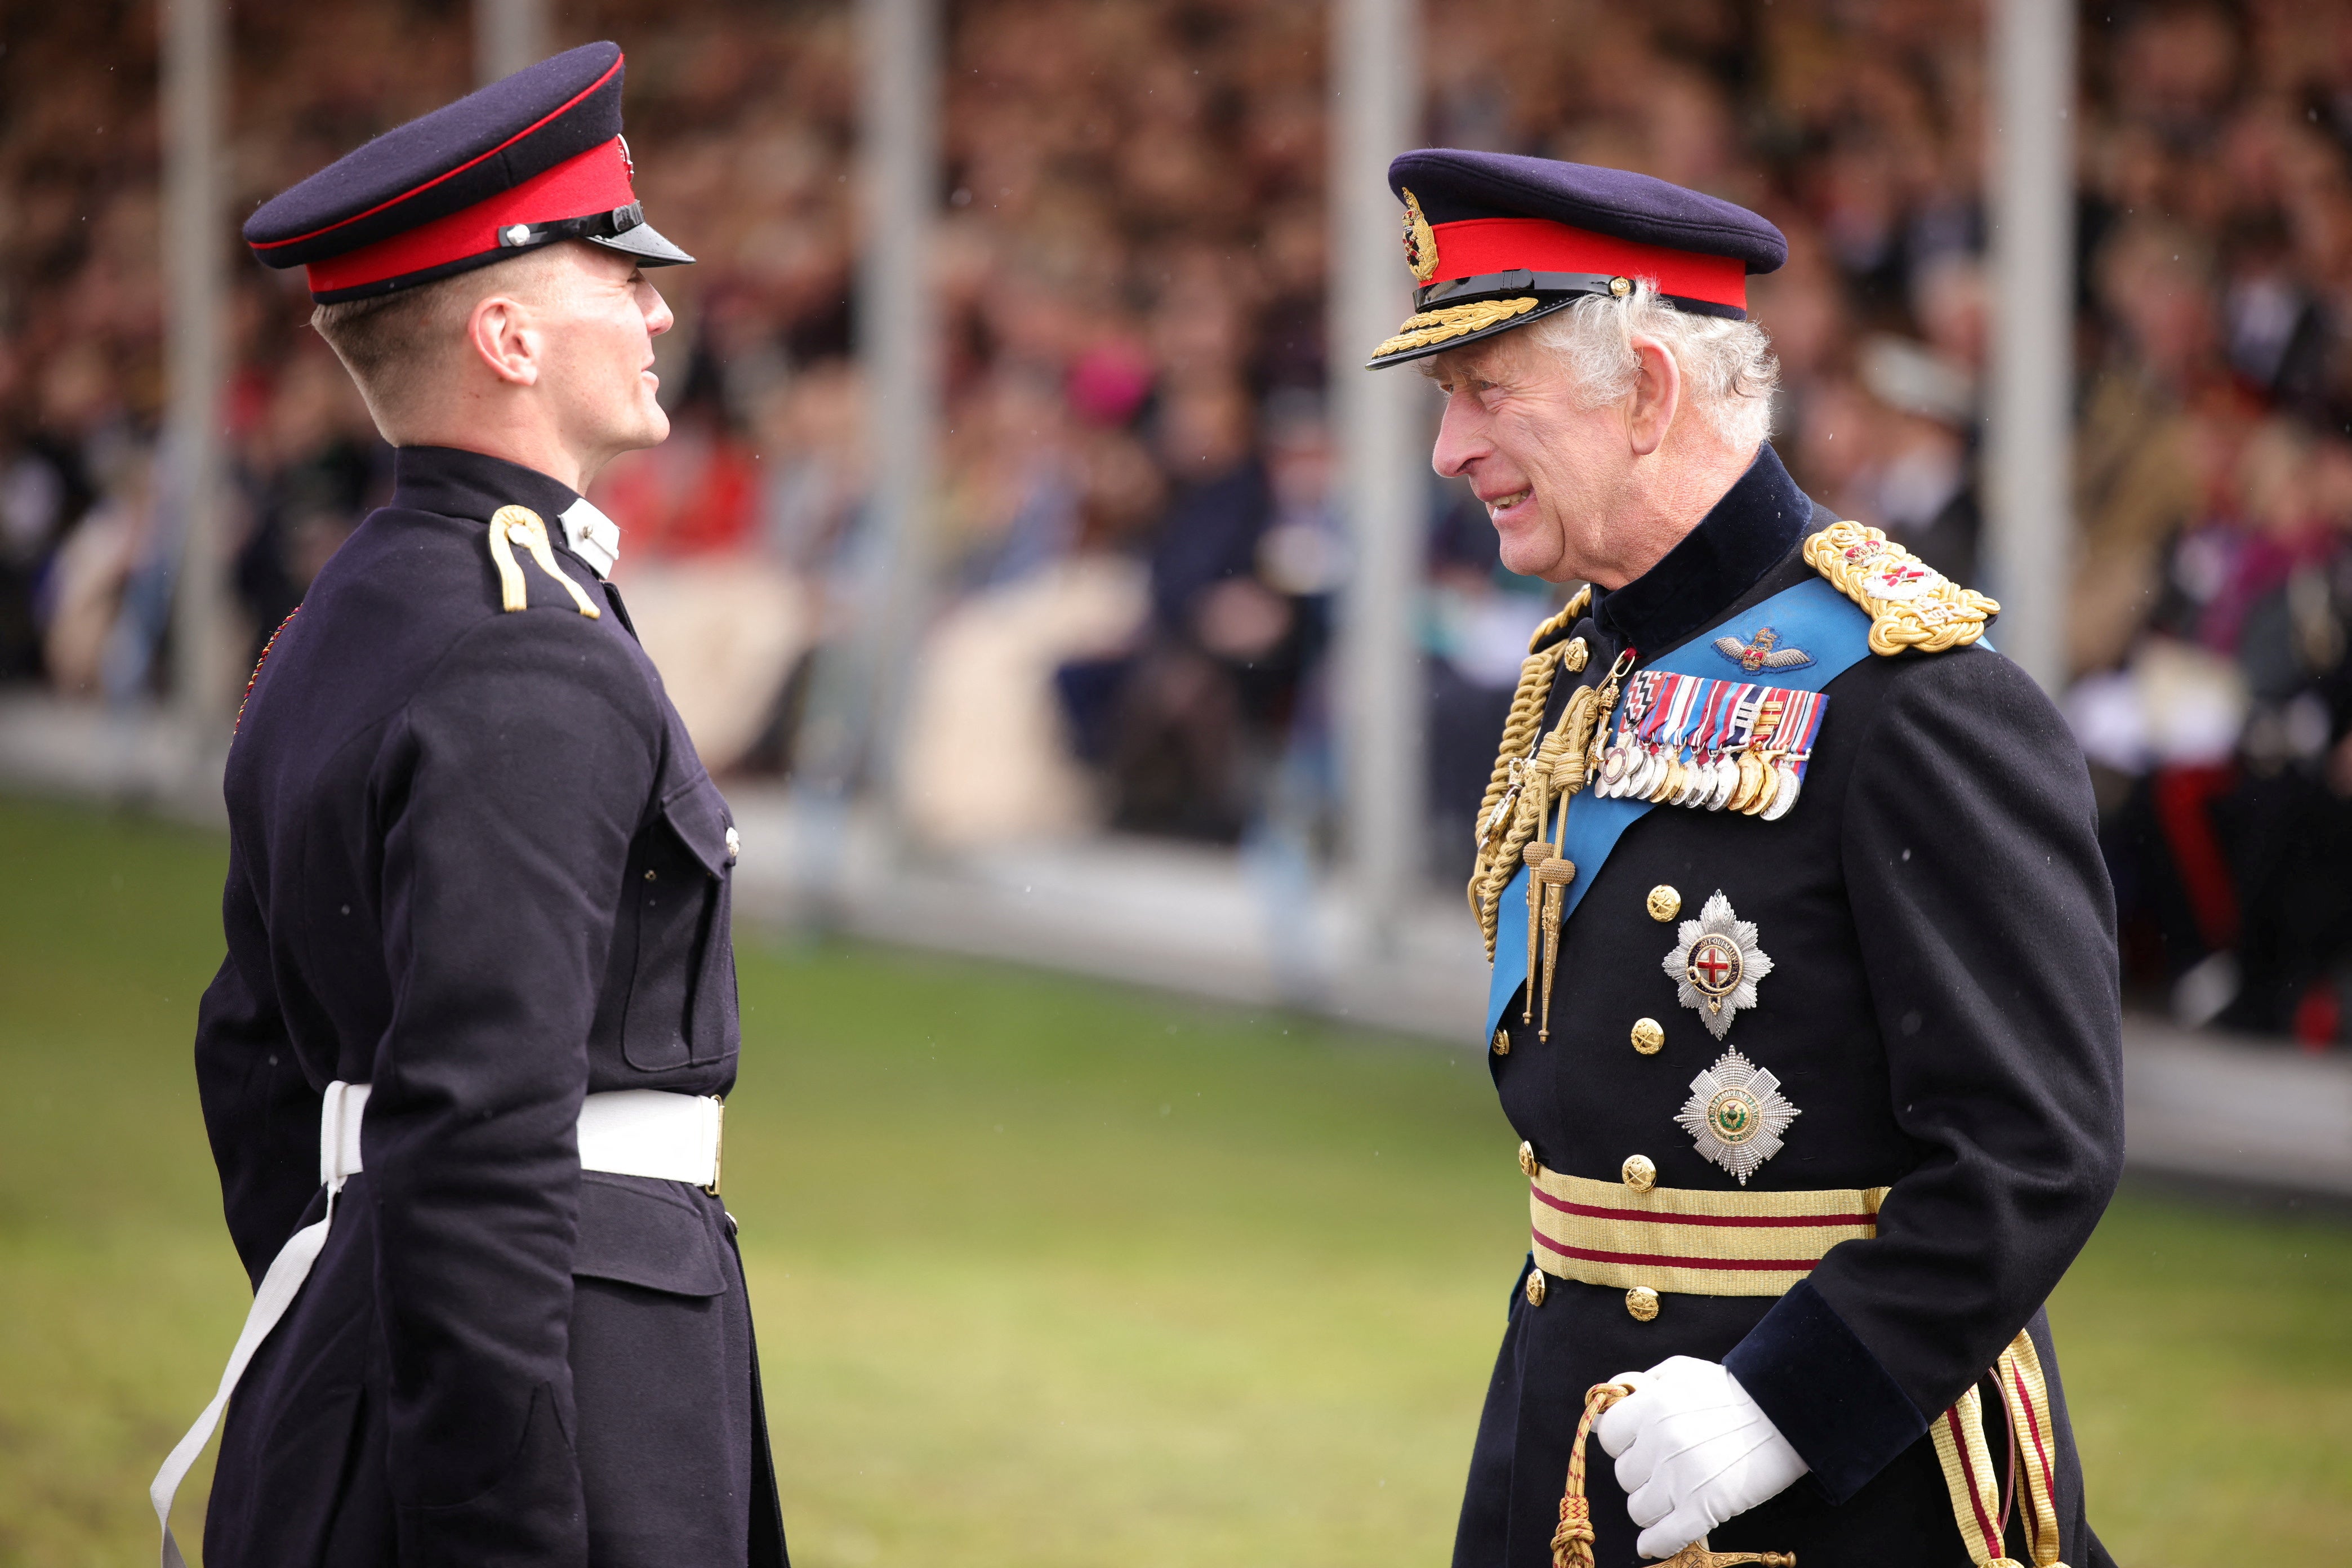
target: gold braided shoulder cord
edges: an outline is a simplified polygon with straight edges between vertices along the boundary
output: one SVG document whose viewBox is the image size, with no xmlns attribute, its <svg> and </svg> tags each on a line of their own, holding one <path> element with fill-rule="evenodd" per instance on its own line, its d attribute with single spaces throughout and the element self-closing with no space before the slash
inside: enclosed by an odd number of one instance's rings
<svg viewBox="0 0 2352 1568">
<path fill-rule="evenodd" d="M 1867 643 L 1874 655 L 1891 656 L 1909 647 L 1930 654 L 1975 643 L 2000 605 L 1989 596 L 1952 582 L 1877 529 L 1843 520 L 1806 540 L 1805 561 L 1874 617 Z"/>
<path fill-rule="evenodd" d="M 1559 646 L 1554 641 L 1583 616 L 1591 598 L 1590 586 L 1580 590 L 1562 609 L 1541 624 L 1532 634 L 1477 819 L 1477 860 L 1466 891 L 1472 911 L 1480 923 L 1490 963 L 1494 956 L 1500 896 L 1519 868 L 1524 848 L 1536 833 L 1541 816 L 1532 811 L 1531 784 L 1542 720 L 1558 668 L 1565 664 L 1572 674 L 1581 672 L 1588 654 L 1580 638 Z"/>
<path fill-rule="evenodd" d="M 582 616 L 601 618 L 601 612 L 574 580 L 560 569 L 554 558 L 546 524 L 535 510 L 518 505 L 499 507 L 489 519 L 488 543 L 500 580 L 502 608 L 509 613 L 528 609 L 528 588 L 511 545 L 522 544 L 539 568 L 567 591 Z"/>
<path fill-rule="evenodd" d="M 1406 319 L 1397 334 L 1382 342 L 1373 352 L 1374 359 L 1426 346 L 1483 330 L 1528 312 L 1539 302 L 1532 296 L 1513 299 L 1483 300 L 1422 312 Z"/>
</svg>

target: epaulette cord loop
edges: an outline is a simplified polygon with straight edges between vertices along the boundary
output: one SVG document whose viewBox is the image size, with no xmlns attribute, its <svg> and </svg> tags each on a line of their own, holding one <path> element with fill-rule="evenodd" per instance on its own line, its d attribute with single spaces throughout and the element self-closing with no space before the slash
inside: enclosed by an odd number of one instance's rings
<svg viewBox="0 0 2352 1568">
<path fill-rule="evenodd" d="M 1580 589 L 1563 608 L 1538 626 L 1533 632 L 1477 820 L 1477 861 L 1467 889 L 1469 904 L 1480 925 L 1489 962 L 1494 956 L 1501 892 L 1518 870 L 1525 847 L 1534 837 L 1533 818 L 1516 809 L 1524 794 L 1538 733 L 1556 673 L 1564 666 L 1572 675 L 1583 669 L 1588 651 L 1580 638 L 1561 647 L 1559 641 L 1587 612 L 1593 595 L 1589 585 Z"/>
<path fill-rule="evenodd" d="M 511 546 L 515 543 L 524 544 L 535 564 L 567 591 L 582 616 L 599 619 L 601 613 L 577 582 L 557 566 L 545 521 L 530 508 L 512 504 L 499 507 L 488 521 L 489 550 L 499 575 L 503 610 L 511 613 L 528 608 L 527 584 Z"/>
</svg>

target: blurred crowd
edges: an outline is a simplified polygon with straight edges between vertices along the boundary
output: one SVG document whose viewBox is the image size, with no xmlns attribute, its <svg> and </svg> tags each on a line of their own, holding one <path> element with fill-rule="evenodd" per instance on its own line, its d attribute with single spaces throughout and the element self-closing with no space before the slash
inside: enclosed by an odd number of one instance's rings
<svg viewBox="0 0 2352 1568">
<path fill-rule="evenodd" d="M 949 5 L 941 246 L 948 432 L 930 554 L 937 580 L 902 722 L 955 764 L 905 773 L 907 816 L 929 840 L 968 847 L 1108 827 L 1216 841 L 1328 833 L 1334 785 L 1327 693 L 1333 609 L 1349 559 L 1333 498 L 1327 378 L 1352 374 L 1368 344 L 1325 342 L 1327 7 L 1247 0 L 959 0 Z M 2332 1041 L 2352 1022 L 2352 4 L 2200 1 L 2105 5 L 2083 16 L 2076 524 L 2067 707 L 2092 760 L 2125 925 L 2128 984 L 2182 1015 Z M 1754 289 L 1785 375 L 1775 439 L 1807 489 L 1997 596 L 1979 563 L 1979 395 L 1988 332 L 1984 16 L 1978 0 L 1427 1 L 1423 16 L 1427 141 L 1632 167 L 1753 205 L 1790 235 L 1790 264 Z M 673 440 L 614 465 L 596 497 L 627 530 L 620 577 L 698 741 L 719 767 L 787 775 L 861 577 L 866 474 L 893 458 L 888 430 L 866 430 L 854 331 L 856 32 L 844 5 L 558 0 L 558 41 L 614 37 L 629 50 L 629 131 L 649 208 L 702 262 L 661 277 L 681 324 L 659 347 Z M 0 4 L 0 677 L 131 701 L 163 680 L 173 530 L 150 500 L 162 381 L 153 7 Z M 299 281 L 234 262 L 235 591 L 257 647 L 388 479 L 388 457 L 307 318 Z M 468 8 L 459 0 L 245 1 L 233 9 L 230 180 L 239 212 L 362 139 L 469 86 Z M 1483 512 L 1433 479 L 1423 614 L 1433 871 L 1454 873 L 1526 637 L 1556 594 L 1500 572 Z"/>
</svg>

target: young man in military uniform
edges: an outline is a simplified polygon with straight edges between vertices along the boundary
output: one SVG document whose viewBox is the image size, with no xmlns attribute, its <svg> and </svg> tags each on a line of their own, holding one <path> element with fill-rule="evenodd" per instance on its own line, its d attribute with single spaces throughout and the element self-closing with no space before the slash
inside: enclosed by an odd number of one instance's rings
<svg viewBox="0 0 2352 1568">
<path fill-rule="evenodd" d="M 622 54 L 606 43 L 563 53 L 371 142 L 261 207 L 244 232 L 266 264 L 307 267 L 319 329 L 350 368 L 395 455 L 395 493 L 334 556 L 264 655 L 241 712 L 225 783 L 233 839 L 224 911 L 229 953 L 200 1006 L 195 1065 L 230 1229 L 257 1294 L 216 1399 L 155 1481 L 166 1568 L 180 1560 L 167 1524 L 172 1492 L 227 1406 L 204 1544 L 214 1568 L 427 1564 L 782 1564 L 785 1555 L 741 1269 L 718 1193 L 720 1101 L 736 1077 L 738 1026 L 729 918 L 737 833 L 608 582 L 618 531 L 580 495 L 607 458 L 664 438 L 650 345 L 672 316 L 640 268 L 692 259 L 645 223 L 621 127 Z"/>
<path fill-rule="evenodd" d="M 1805 498 L 1766 441 L 1776 364 L 1746 310 L 1746 279 L 1785 259 L 1780 233 L 1733 205 L 1637 175 L 1522 157 L 1427 149 L 1392 164 L 1419 309 L 1371 364 L 1422 363 L 1446 397 L 1433 462 L 1486 502 L 1512 571 L 1591 585 L 1535 635 L 1481 817 L 1472 900 L 1494 956 L 1487 1057 L 1528 1178 L 1533 1237 L 1479 1427 L 1454 1556 L 1456 1568 L 1802 1562 L 1808 1567 L 2107 1562 L 2091 1530 L 2042 1304 L 2101 1215 L 2120 1169 L 2119 1015 L 2113 915 L 2084 763 L 2052 704 L 1980 636 L 1996 606 Z M 1615 1462 L 1587 1489 L 1587 1429 Z"/>
</svg>

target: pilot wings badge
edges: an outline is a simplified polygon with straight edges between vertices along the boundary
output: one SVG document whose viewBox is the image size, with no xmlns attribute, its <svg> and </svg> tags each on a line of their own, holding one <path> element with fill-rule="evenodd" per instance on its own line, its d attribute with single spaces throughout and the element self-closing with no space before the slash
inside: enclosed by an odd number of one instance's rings
<svg viewBox="0 0 2352 1568">
<path fill-rule="evenodd" d="M 1750 675 L 1765 670 L 1790 670 L 1806 668 L 1815 662 L 1811 656 L 1794 647 L 1778 647 L 1779 634 L 1769 626 L 1759 629 L 1748 642 L 1743 643 L 1735 637 L 1727 635 L 1715 638 L 1712 645 L 1717 651 Z"/>
</svg>

